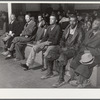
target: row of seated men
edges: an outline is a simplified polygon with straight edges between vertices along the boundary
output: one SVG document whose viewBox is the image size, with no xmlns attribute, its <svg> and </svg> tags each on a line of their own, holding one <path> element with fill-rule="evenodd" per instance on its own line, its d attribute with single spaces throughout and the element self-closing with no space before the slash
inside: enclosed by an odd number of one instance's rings
<svg viewBox="0 0 100 100">
<path fill-rule="evenodd" d="M 21 64 L 21 67 L 23 67 L 27 70 L 29 70 L 31 64 L 34 64 L 34 59 L 35 61 L 36 54 L 43 50 L 44 53 L 45 67 L 43 68 L 47 71 L 46 75 L 42 76 L 41 79 L 46 79 L 51 78 L 55 76 L 53 72 L 53 68 L 54 62 L 57 64 L 55 64 L 58 68 L 59 66 L 59 77 L 57 83 L 53 84 L 53 87 L 58 87 L 66 83 L 65 78 L 64 80 L 66 66 L 68 62 L 69 59 L 73 59 L 72 60 L 70 64 L 70 77 L 68 81 L 66 82 L 72 85 L 76 85 L 78 87 L 84 87 L 88 85 L 89 83 L 88 79 L 89 79 L 92 73 L 93 69 L 94 66 L 98 64 L 99 64 L 100 52 L 100 19 L 98 18 L 95 19 L 92 24 L 92 27 L 87 33 L 82 26 L 78 21 L 76 16 L 72 14 L 69 18 L 69 24 L 65 29 L 63 33 L 62 30 L 59 24 L 57 24 L 57 15 L 54 13 L 50 15 L 50 24 L 47 28 L 45 25 L 45 21 L 44 21 L 42 16 L 40 14 L 38 17 L 38 22 L 39 20 L 37 32 L 36 29 L 36 23 L 32 20 L 30 19 L 30 15 L 26 14 L 25 17 L 26 23 L 23 30 L 20 35 L 21 36 L 15 36 L 15 34 L 14 32 L 10 30 L 9 33 L 13 39 L 10 43 L 11 43 L 9 48 L 7 49 L 8 53 L 5 59 L 11 59 L 13 55 L 15 50 L 16 57 L 15 55 L 16 59 L 14 60 L 20 60 L 24 59 L 23 49 L 25 46 L 25 44 L 32 40 L 35 36 L 36 38 L 30 53 L 27 59 L 25 64 Z"/>
</svg>

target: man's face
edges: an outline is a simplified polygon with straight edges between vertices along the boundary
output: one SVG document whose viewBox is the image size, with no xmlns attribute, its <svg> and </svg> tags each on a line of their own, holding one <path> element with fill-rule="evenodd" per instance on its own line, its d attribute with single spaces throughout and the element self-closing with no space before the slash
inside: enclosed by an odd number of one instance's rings
<svg viewBox="0 0 100 100">
<path fill-rule="evenodd" d="M 57 21 L 55 16 L 50 16 L 50 25 L 52 25 L 56 23 L 56 21 Z"/>
<path fill-rule="evenodd" d="M 14 21 L 15 19 L 15 15 L 12 14 L 10 17 L 11 21 Z"/>
<path fill-rule="evenodd" d="M 42 21 L 43 17 L 42 19 L 42 16 L 38 16 L 38 20 L 39 22 Z"/>
<path fill-rule="evenodd" d="M 59 20 L 63 19 L 62 18 L 61 14 L 60 16 L 59 14 Z"/>
<path fill-rule="evenodd" d="M 96 20 L 95 20 L 92 25 L 92 29 L 96 30 L 97 29 L 100 27 L 100 21 Z"/>
<path fill-rule="evenodd" d="M 29 22 L 30 21 L 30 17 L 31 16 L 27 15 L 25 17 L 26 22 Z"/>
<path fill-rule="evenodd" d="M 85 19 L 85 21 L 88 21 L 89 19 L 90 18 L 86 16 Z"/>
<path fill-rule="evenodd" d="M 70 24 L 72 29 L 76 26 L 77 22 L 76 18 L 72 18 L 74 17 L 70 18 Z"/>
</svg>

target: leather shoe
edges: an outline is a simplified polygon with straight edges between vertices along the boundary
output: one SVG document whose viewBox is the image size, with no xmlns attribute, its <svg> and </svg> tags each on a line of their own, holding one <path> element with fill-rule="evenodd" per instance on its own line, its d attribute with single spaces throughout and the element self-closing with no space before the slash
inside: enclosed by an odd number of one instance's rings
<svg viewBox="0 0 100 100">
<path fill-rule="evenodd" d="M 42 71 L 44 71 L 48 69 L 43 67 L 41 70 Z"/>
<path fill-rule="evenodd" d="M 63 81 L 58 81 L 58 82 L 52 85 L 52 87 L 57 88 L 65 84 L 67 82 Z"/>
<path fill-rule="evenodd" d="M 4 59 L 7 60 L 13 58 L 13 56 L 9 55 Z"/>
<path fill-rule="evenodd" d="M 20 59 L 15 58 L 12 60 L 16 61 L 20 61 Z"/>
<path fill-rule="evenodd" d="M 46 79 L 54 77 L 54 74 L 49 74 L 42 76 L 41 79 Z"/>
<path fill-rule="evenodd" d="M 25 64 L 21 64 L 21 67 L 25 68 L 25 70 L 29 70 L 29 66 L 28 66 Z"/>
</svg>

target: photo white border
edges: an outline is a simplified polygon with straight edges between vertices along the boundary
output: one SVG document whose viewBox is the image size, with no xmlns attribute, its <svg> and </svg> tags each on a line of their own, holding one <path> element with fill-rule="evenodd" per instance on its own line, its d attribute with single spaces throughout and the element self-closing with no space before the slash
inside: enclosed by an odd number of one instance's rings
<svg viewBox="0 0 100 100">
<path fill-rule="evenodd" d="M 71 89 L 67 88 L 64 89 L 60 88 L 56 88 L 58 89 L 52 88 L 51 89 L 45 88 L 46 89 L 42 88 L 41 89 L 37 88 L 38 89 L 34 88 L 29 89 L 27 88 L 1 88 L 0 91 L 0 99 L 100 99 L 100 89 L 90 89 L 92 88 L 88 89 L 79 89 L 73 88 L 75 89 L 69 88 Z M 88 2 L 80 1 L 82 2 L 76 1 L 78 2 L 74 1 L 0 1 L 0 3 L 68 3 L 66 4 L 70 3 L 85 4 L 99 4 L 100 2 L 98 1 L 99 2 L 95 1 L 97 2 L 92 1 Z"/>
</svg>

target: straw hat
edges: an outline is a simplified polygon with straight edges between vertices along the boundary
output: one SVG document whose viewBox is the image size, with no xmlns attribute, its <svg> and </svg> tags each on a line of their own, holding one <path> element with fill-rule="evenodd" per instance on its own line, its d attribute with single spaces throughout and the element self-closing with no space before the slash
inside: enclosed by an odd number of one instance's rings
<svg viewBox="0 0 100 100">
<path fill-rule="evenodd" d="M 84 64 L 85 65 L 92 64 L 94 62 L 94 58 L 91 53 L 86 53 L 82 55 L 81 58 L 80 63 Z"/>
</svg>

